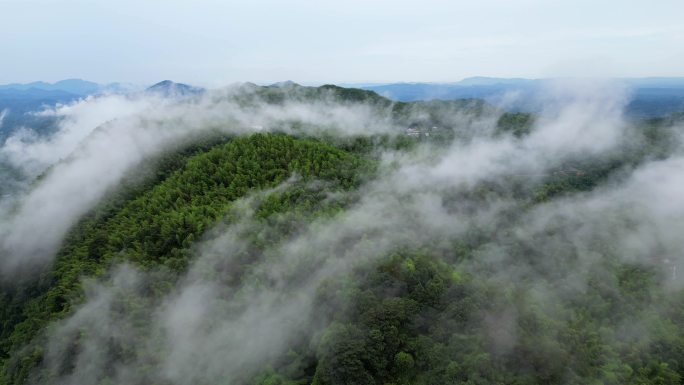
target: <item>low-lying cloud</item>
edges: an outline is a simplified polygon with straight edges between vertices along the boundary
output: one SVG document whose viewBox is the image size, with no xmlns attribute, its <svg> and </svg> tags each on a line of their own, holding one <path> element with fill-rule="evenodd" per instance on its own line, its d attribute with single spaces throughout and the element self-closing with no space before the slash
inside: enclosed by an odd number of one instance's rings
<svg viewBox="0 0 684 385">
<path fill-rule="evenodd" d="M 50 329 L 44 368 L 55 376 L 56 383 L 81 384 L 108 377 L 115 383 L 169 382 L 174 384 L 230 382 L 248 379 L 266 363 L 286 353 L 290 345 L 314 338 L 321 325 L 315 302 L 317 289 L 329 278 L 348 274 L 360 263 L 376 260 L 399 248 L 435 244 L 445 239 L 461 239 L 476 229 L 488 237 L 469 260 L 460 262 L 458 268 L 506 285 L 533 278 L 535 292 L 543 303 L 583 292 L 589 271 L 601 268 L 601 261 L 606 255 L 668 271 L 663 286 L 681 290 L 683 280 L 670 272 L 683 271 L 681 229 L 683 221 L 684 159 L 681 147 L 664 159 L 649 159 L 620 171 L 619 175 L 593 190 L 534 204 L 523 205 L 512 193 L 515 183 L 533 187 L 570 164 L 640 146 L 621 112 L 628 100 L 624 90 L 609 85 L 573 86 L 549 90 L 550 107 L 536 122 L 531 133 L 520 138 L 509 134 L 495 135 L 498 114 L 456 117 L 452 129 L 468 131 L 446 146 L 421 145 L 412 152 L 387 151 L 381 155 L 378 176 L 361 187 L 355 200 L 343 213 L 302 223 L 302 231 L 264 249 L 254 249 L 246 235 L 269 228 L 255 217 L 252 207 L 273 191 L 258 192 L 235 203 L 234 221 L 218 225 L 194 248 L 195 260 L 174 289 L 158 300 L 141 294 L 156 273 L 126 265 L 119 267 L 108 281 L 88 283 L 85 303 Z M 245 90 L 237 88 L 210 93 L 202 98 L 179 103 L 161 99 L 99 99 L 83 101 L 61 112 L 69 117 L 54 138 L 30 142 L 15 138 L 1 150 L 20 164 L 34 162 L 53 166 L 25 196 L 0 236 L 5 274 L 35 263 L 49 262 L 70 226 L 99 201 L 131 168 L 183 137 L 216 127 L 235 136 L 270 130 L 282 131 L 331 129 L 339 136 L 383 133 L 403 136 L 405 127 L 393 121 L 386 107 L 325 101 L 291 101 L 280 104 L 248 103 L 235 97 Z M 237 288 L 223 279 L 234 267 L 234 258 L 246 249 L 261 255 L 245 270 Z M 506 331 L 517 318 L 514 310 L 486 318 L 493 329 Z M 110 352 L 111 345 L 126 346 L 137 359 L 126 359 Z M 496 349 L 507 350 L 516 343 L 511 331 Z M 523 246 L 535 263 L 513 258 Z M 63 374 L 64 359 L 74 360 L 75 366 Z M 106 121 L 96 119 L 100 108 L 108 111 Z M 78 334 L 80 351 L 68 351 Z M 119 306 L 122 299 L 138 298 L 133 305 Z M 60 149 L 51 154 L 49 140 Z M 499 194 L 482 188 L 492 184 Z"/>
</svg>

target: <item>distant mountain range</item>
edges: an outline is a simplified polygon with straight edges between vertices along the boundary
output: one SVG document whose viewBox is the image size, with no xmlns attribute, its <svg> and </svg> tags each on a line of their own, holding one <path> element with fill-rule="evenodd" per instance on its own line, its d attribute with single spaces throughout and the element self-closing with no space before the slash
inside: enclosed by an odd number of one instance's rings
<svg viewBox="0 0 684 385">
<path fill-rule="evenodd" d="M 400 101 L 408 101 L 442 99 L 480 98 L 494 104 L 511 110 L 534 111 L 540 110 L 544 100 L 544 88 L 552 79 L 494 78 L 488 77 L 470 77 L 459 82 L 449 83 L 402 83 L 345 85 L 374 91 L 383 96 Z M 636 117 L 653 117 L 667 115 L 675 112 L 684 111 L 684 78 L 674 77 L 631 78 L 615 79 L 627 87 L 631 93 L 631 99 L 627 107 L 627 114 Z M 515 94 L 515 98 L 506 97 Z"/>
<path fill-rule="evenodd" d="M 4 90 L 27 91 L 31 90 L 38 91 L 58 91 L 81 95 L 91 94 L 100 91 L 104 87 L 96 83 L 91 82 L 78 79 L 67 79 L 53 83 L 49 83 L 40 81 L 22 84 L 17 83 L 2 85 L 0 85 L 0 90 Z"/>
<path fill-rule="evenodd" d="M 147 88 L 125 83 L 111 83 L 105 85 L 79 79 L 67 79 L 52 83 L 40 81 L 22 84 L 17 83 L 0 85 L 0 142 L 18 127 L 29 125 L 35 129 L 45 130 L 53 124 L 45 118 L 27 113 L 60 103 L 69 103 L 87 96 L 108 93 L 150 93 L 167 97 L 189 97 L 204 93 L 204 89 L 190 85 L 164 80 Z M 502 78 L 485 77 L 471 77 L 458 82 L 446 83 L 400 83 L 378 84 L 343 84 L 343 86 L 370 90 L 390 99 L 401 101 L 469 99 L 473 98 L 482 99 L 506 110 L 535 112 L 541 110 L 545 100 L 544 86 L 550 79 Z M 684 78 L 676 77 L 640 78 L 616 79 L 627 86 L 632 94 L 626 109 L 628 115 L 639 118 L 647 118 L 663 116 L 678 112 L 684 111 Z M 290 80 L 270 85 L 273 87 L 292 87 L 295 83 Z M 513 99 L 508 95 L 517 95 Z"/>
<path fill-rule="evenodd" d="M 104 85 L 79 79 L 67 79 L 53 83 L 49 83 L 40 81 L 22 84 L 17 83 L 0 85 L 0 144 L 13 132 L 20 127 L 27 126 L 38 132 L 49 132 L 54 128 L 55 118 L 30 114 L 47 106 L 53 106 L 60 103 L 69 103 L 91 95 L 114 93 L 123 94 L 147 92 L 167 97 L 183 97 L 195 95 L 205 91 L 204 89 L 166 80 L 153 85 L 147 88 L 125 83 L 112 83 Z"/>
<path fill-rule="evenodd" d="M 52 83 L 39 81 L 28 83 L 16 83 L 0 85 L 0 101 L 9 99 L 30 101 L 31 100 L 51 102 L 67 101 L 85 96 L 108 93 L 125 93 L 146 92 L 159 93 L 167 95 L 183 95 L 196 94 L 204 92 L 203 88 L 188 85 L 167 80 L 162 81 L 146 88 L 142 86 L 124 83 L 112 83 L 104 85 L 79 79 L 68 79 Z"/>
<path fill-rule="evenodd" d="M 13 92 L 27 91 L 29 95 L 38 94 L 42 91 L 54 91 L 73 95 L 82 96 L 108 92 L 129 92 L 138 91 L 143 88 L 131 84 L 121 83 L 112 83 L 104 85 L 80 79 L 66 79 L 54 83 L 50 83 L 39 81 L 28 83 L 16 83 L 0 85 L 0 91 Z"/>
</svg>

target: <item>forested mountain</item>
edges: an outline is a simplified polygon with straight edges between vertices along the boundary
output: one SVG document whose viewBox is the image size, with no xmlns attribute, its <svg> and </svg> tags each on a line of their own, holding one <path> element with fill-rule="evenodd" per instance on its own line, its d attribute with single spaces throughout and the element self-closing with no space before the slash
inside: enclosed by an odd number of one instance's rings
<svg viewBox="0 0 684 385">
<path fill-rule="evenodd" d="M 67 156 L 57 157 L 1 215 L 0 240 L 0 384 L 243 384 L 247 385 L 422 384 L 678 384 L 684 383 L 684 294 L 681 245 L 683 155 L 681 114 L 650 120 L 628 120 L 623 115 L 624 102 L 584 95 L 563 98 L 566 108 L 538 114 L 505 112 L 479 99 L 395 102 L 371 91 L 334 86 L 308 87 L 285 83 L 266 87 L 247 84 L 168 101 L 140 94 L 138 99 L 113 100 L 126 114 L 99 124 L 80 138 Z M 1 154 L 37 154 L 72 134 L 81 115 L 67 115 L 47 142 L 26 143 L 20 150 L 3 148 Z M 87 102 L 100 109 L 105 100 Z"/>
</svg>

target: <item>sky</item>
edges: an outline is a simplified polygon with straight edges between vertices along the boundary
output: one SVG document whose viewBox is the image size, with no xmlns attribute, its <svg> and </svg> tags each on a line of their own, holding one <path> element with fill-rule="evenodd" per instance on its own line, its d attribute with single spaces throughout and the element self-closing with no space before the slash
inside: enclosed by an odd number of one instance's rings
<svg viewBox="0 0 684 385">
<path fill-rule="evenodd" d="M 145 84 L 167 79 L 205 86 L 219 86 L 241 81 L 263 83 L 290 80 L 305 84 L 413 81 L 440 82 L 455 81 L 472 76 L 517 77 L 598 76 L 605 77 L 684 76 L 684 0 L 635 1 L 631 0 L 425 0 L 418 1 L 386 0 L 305 1 L 261 0 L 238 1 L 198 0 L 191 1 L 0 0 L 0 83 L 43 81 L 78 78 L 104 83 L 117 81 Z"/>
</svg>

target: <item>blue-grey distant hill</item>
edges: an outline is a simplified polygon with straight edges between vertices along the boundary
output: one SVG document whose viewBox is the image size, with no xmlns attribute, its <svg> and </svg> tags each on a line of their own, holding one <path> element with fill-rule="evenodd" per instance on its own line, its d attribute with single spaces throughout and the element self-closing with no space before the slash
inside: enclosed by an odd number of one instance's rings
<svg viewBox="0 0 684 385">
<path fill-rule="evenodd" d="M 47 91 L 64 92 L 77 95 L 86 95 L 98 92 L 104 87 L 99 84 L 79 79 L 67 79 L 53 83 L 47 83 L 41 81 L 23 84 L 14 84 L 0 85 L 0 90 L 37 91 Z"/>
<path fill-rule="evenodd" d="M 105 85 L 79 79 L 67 79 L 52 83 L 38 81 L 24 84 L 16 83 L 0 85 L 0 146 L 7 137 L 21 127 L 29 127 L 34 131 L 40 134 L 51 133 L 55 127 L 56 118 L 37 115 L 34 113 L 49 106 L 73 102 L 88 96 L 109 93 L 133 93 L 143 91 L 142 87 L 121 83 L 111 83 Z M 181 97 L 198 94 L 204 91 L 200 88 L 165 80 L 146 89 L 145 92 L 160 94 L 166 97 Z"/>
<path fill-rule="evenodd" d="M 36 115 L 33 113 L 47 106 L 53 106 L 59 103 L 67 103 L 77 100 L 84 96 L 63 90 L 31 87 L 25 87 L 11 88 L 4 86 L 0 86 L 0 115 L 2 118 L 0 121 L 0 144 L 13 132 L 22 127 L 30 127 L 35 131 L 41 133 L 51 132 L 54 127 L 55 118 Z M 34 83 L 33 85 L 41 86 Z"/>
<path fill-rule="evenodd" d="M 150 93 L 159 94 L 166 97 L 183 97 L 197 95 L 201 94 L 206 91 L 203 88 L 191 86 L 186 84 L 180 83 L 176 83 L 170 80 L 165 80 L 151 86 L 146 89 L 146 92 Z"/>
<path fill-rule="evenodd" d="M 108 92 L 122 92 L 129 88 L 124 84 L 114 83 L 106 85 L 102 85 L 92 82 L 79 79 L 67 79 L 53 83 L 49 83 L 40 81 L 22 84 L 17 83 L 0 85 L 0 111 L 6 111 L 5 116 L 4 125 L 10 124 L 8 120 L 17 119 L 25 113 L 37 110 L 45 106 L 52 106 L 58 103 L 68 103 L 90 95 L 98 94 Z"/>
<path fill-rule="evenodd" d="M 469 98 L 479 98 L 512 110 L 538 111 L 543 103 L 543 97 L 542 90 L 547 80 L 539 79 L 472 77 L 453 83 L 402 83 L 380 84 L 364 84 L 357 87 L 377 92 L 381 95 L 395 100 L 404 101 L 430 100 L 439 99 L 443 100 Z M 654 117 L 668 115 L 675 112 L 684 111 L 684 78 L 673 77 L 671 78 L 642 78 L 618 79 L 630 89 L 631 99 L 627 107 L 627 114 L 636 117 Z M 506 97 L 508 95 L 516 95 L 515 99 Z"/>
<path fill-rule="evenodd" d="M 23 91 L 28 95 L 39 95 L 41 91 L 49 91 L 67 93 L 71 95 L 84 96 L 108 92 L 126 92 L 138 90 L 140 88 L 129 84 L 119 83 L 100 84 L 93 82 L 80 79 L 65 79 L 54 83 L 50 83 L 39 81 L 28 83 L 18 83 L 4 84 L 0 85 L 0 91 L 15 92 L 19 92 Z"/>
</svg>

